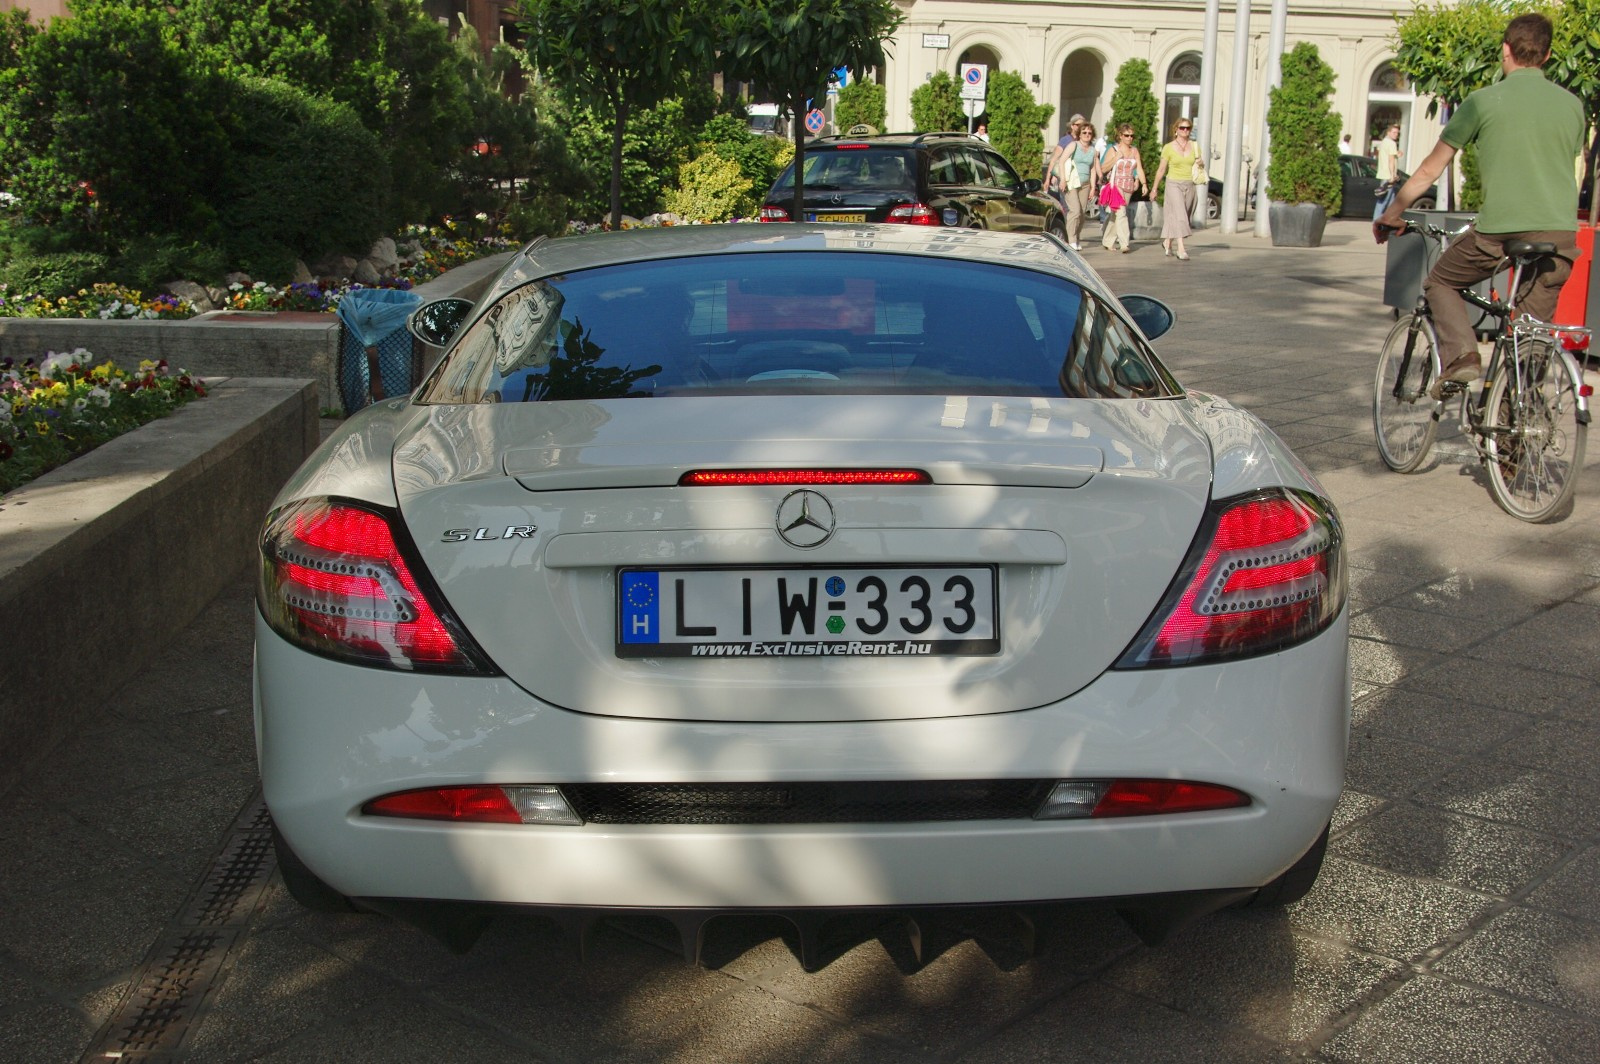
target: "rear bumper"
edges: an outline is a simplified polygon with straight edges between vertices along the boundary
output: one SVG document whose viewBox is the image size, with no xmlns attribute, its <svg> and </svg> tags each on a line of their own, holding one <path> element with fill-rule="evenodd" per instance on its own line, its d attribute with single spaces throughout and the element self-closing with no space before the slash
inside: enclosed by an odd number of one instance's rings
<svg viewBox="0 0 1600 1064">
<path fill-rule="evenodd" d="M 1070 698 L 1032 710 L 967 717 L 858 723 L 755 724 L 649 721 L 587 716 L 543 704 L 506 680 L 427 677 L 355 668 L 304 654 L 258 623 L 256 684 L 258 735 L 265 798 L 284 837 L 314 872 L 346 896 L 574 907 L 739 910 L 1005 904 L 1249 888 L 1269 882 L 1306 851 L 1327 822 L 1342 785 L 1349 703 L 1345 618 L 1317 638 L 1283 653 L 1219 666 L 1106 674 Z M 583 826 L 457 825 L 363 817 L 361 803 L 394 790 L 450 783 L 679 782 L 778 780 L 1158 777 L 1201 780 L 1240 788 L 1253 797 L 1251 807 L 1221 812 L 1110 820 L 751 826 Z"/>
</svg>

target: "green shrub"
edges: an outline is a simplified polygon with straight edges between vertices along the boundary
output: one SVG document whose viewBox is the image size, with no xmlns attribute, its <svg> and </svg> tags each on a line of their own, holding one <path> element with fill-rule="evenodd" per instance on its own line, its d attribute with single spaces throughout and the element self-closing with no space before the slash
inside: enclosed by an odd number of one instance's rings
<svg viewBox="0 0 1600 1064">
<path fill-rule="evenodd" d="M 624 213 L 639 218 L 661 210 L 664 194 L 676 184 L 678 169 L 694 155 L 695 129 L 688 124 L 685 103 L 671 98 L 654 107 L 639 110 L 630 117 L 623 141 L 622 206 Z M 609 215 L 609 177 L 611 173 L 612 119 L 587 108 L 574 109 L 567 133 L 568 147 L 589 183 L 574 190 L 573 201 L 576 216 L 595 220 Z"/>
<path fill-rule="evenodd" d="M 39 224 L 59 228 L 84 249 L 103 249 L 129 237 L 157 232 L 202 239 L 213 230 L 221 200 L 217 178 L 228 148 L 218 116 L 225 107 L 219 80 L 193 68 L 187 54 L 165 37 L 162 14 L 124 0 L 75 4 L 73 17 L 56 19 L 40 32 L 7 37 L 16 62 L 0 72 L 0 184 L 19 199 L 22 212 Z"/>
<path fill-rule="evenodd" d="M 231 265 L 223 251 L 214 245 L 197 242 L 186 242 L 174 237 L 153 236 L 137 238 L 127 243 L 109 265 L 107 274 L 95 279 L 118 283 L 140 290 L 153 290 L 168 282 L 179 279 L 217 280 L 223 277 Z"/>
<path fill-rule="evenodd" d="M 986 109 L 991 143 L 1025 177 L 1042 174 L 1045 157 L 1042 129 L 1054 112 L 1054 106 L 1035 102 L 1032 92 L 1020 74 L 1007 71 L 995 71 L 988 76 Z"/>
<path fill-rule="evenodd" d="M 110 262 L 106 255 L 90 252 L 59 252 L 35 255 L 27 254 L 14 256 L 0 266 L 0 283 L 17 295 L 40 295 L 50 298 L 71 294 L 106 279 Z"/>
<path fill-rule="evenodd" d="M 1335 77 L 1332 68 L 1322 60 L 1315 45 L 1303 41 L 1281 57 L 1281 85 L 1271 90 L 1267 121 L 1270 139 L 1270 160 L 1267 174 L 1270 199 L 1290 203 L 1312 203 L 1321 205 L 1330 217 L 1337 215 L 1343 197 L 1338 145 L 1342 121 L 1329 105 Z"/>
<path fill-rule="evenodd" d="M 665 208 L 690 221 L 718 222 L 753 213 L 757 206 L 752 183 L 746 178 L 735 160 L 725 158 L 713 151 L 707 151 L 680 168 L 678 187 L 665 194 Z"/>
<path fill-rule="evenodd" d="M 960 90 L 954 78 L 946 71 L 939 71 L 911 92 L 911 107 L 914 132 L 930 132 L 966 130 L 967 122 L 959 94 Z"/>
<path fill-rule="evenodd" d="M 887 121 L 886 88 L 873 82 L 857 80 L 839 90 L 835 105 L 834 119 L 836 128 L 843 131 L 857 124 L 867 124 L 883 132 Z"/>
<path fill-rule="evenodd" d="M 228 225 L 223 244 L 232 262 L 252 274 L 281 278 L 290 276 L 295 258 L 312 258 L 334 251 L 363 255 L 385 231 L 391 192 L 386 156 L 374 135 L 362 125 L 352 108 L 281 82 L 246 77 L 237 81 L 232 98 L 232 153 L 225 197 Z"/>
<path fill-rule="evenodd" d="M 1160 105 L 1152 90 L 1153 81 L 1150 64 L 1142 59 L 1127 60 L 1118 70 L 1111 101 L 1112 115 L 1104 132 L 1108 145 L 1117 143 L 1116 128 L 1123 123 L 1131 125 L 1134 131 L 1134 145 L 1140 152 L 1148 177 L 1153 175 L 1159 163 L 1159 153 L 1164 142 L 1158 120 Z"/>
<path fill-rule="evenodd" d="M 750 131 L 746 119 L 734 114 L 723 113 L 712 117 L 702 128 L 699 139 L 701 146 L 738 163 L 741 173 L 750 182 L 757 194 L 765 195 L 783 166 L 776 162 L 777 157 L 786 147 L 792 155 L 792 145 L 785 138 L 756 134 Z"/>
<path fill-rule="evenodd" d="M 564 195 L 554 192 L 542 192 L 524 201 L 514 204 L 506 210 L 503 221 L 509 236 L 520 242 L 526 242 L 538 236 L 554 236 L 563 234 L 566 230 L 569 214 L 568 200 Z"/>
</svg>

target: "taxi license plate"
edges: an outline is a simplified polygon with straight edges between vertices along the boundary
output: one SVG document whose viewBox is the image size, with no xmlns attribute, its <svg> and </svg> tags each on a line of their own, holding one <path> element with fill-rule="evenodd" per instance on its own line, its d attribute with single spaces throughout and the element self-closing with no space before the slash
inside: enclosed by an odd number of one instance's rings
<svg viewBox="0 0 1600 1064">
<path fill-rule="evenodd" d="M 867 221 L 865 212 L 845 213 L 825 213 L 807 212 L 806 220 L 810 222 L 826 222 L 861 223 Z"/>
<path fill-rule="evenodd" d="M 618 570 L 616 654 L 621 657 L 773 657 L 991 655 L 1000 652 L 996 569 L 992 566 L 858 566 L 788 568 L 628 569 Z"/>
</svg>

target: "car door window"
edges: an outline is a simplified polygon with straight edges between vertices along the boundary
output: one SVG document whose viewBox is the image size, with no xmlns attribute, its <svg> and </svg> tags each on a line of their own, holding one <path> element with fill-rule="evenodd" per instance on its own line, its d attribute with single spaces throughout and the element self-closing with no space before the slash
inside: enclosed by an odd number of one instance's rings
<svg viewBox="0 0 1600 1064">
<path fill-rule="evenodd" d="M 992 175 L 992 184 L 996 187 L 1009 191 L 1013 191 L 1021 185 L 1021 180 L 1008 163 L 996 153 L 990 152 L 982 153 Z"/>
<path fill-rule="evenodd" d="M 929 183 L 936 185 L 952 185 L 960 183 L 954 152 L 947 150 L 932 153 L 929 165 Z"/>
<path fill-rule="evenodd" d="M 961 151 L 961 157 L 968 176 L 966 183 L 972 185 L 989 186 L 993 183 L 987 161 L 981 152 Z"/>
</svg>

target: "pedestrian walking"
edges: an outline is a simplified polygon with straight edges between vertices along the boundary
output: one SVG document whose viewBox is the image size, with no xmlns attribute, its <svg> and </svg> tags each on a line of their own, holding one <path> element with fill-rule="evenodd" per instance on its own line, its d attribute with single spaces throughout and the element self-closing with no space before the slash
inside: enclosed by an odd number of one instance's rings
<svg viewBox="0 0 1600 1064">
<path fill-rule="evenodd" d="M 1134 129 L 1129 123 L 1118 125 L 1116 143 L 1109 147 L 1099 162 L 1104 181 L 1099 202 L 1108 210 L 1102 241 L 1103 247 L 1110 252 L 1120 240 L 1122 253 L 1131 253 L 1131 236 L 1128 213 L 1135 189 L 1147 196 L 1148 188 L 1139 150 L 1134 145 Z"/>
<path fill-rule="evenodd" d="M 1062 153 L 1075 147 L 1078 141 L 1078 131 L 1088 120 L 1080 113 L 1074 113 L 1069 121 L 1066 134 L 1059 138 L 1057 145 L 1053 149 L 1044 169 L 1047 177 L 1047 190 L 1054 191 L 1050 184 L 1050 177 L 1056 172 Z"/>
<path fill-rule="evenodd" d="M 1182 117 L 1173 124 L 1172 140 L 1163 146 L 1153 184 L 1162 194 L 1163 212 L 1162 237 L 1164 255 L 1173 256 L 1173 243 L 1176 242 L 1176 258 L 1182 262 L 1189 259 L 1184 242 L 1191 232 L 1190 221 L 1197 197 L 1195 167 L 1202 163 L 1201 148 L 1192 142 L 1192 121 Z"/>
<path fill-rule="evenodd" d="M 1516 293 L 1520 308 L 1539 320 L 1548 321 L 1579 253 L 1576 240 L 1578 193 L 1574 164 L 1584 150 L 1585 117 L 1582 103 L 1573 94 L 1547 81 L 1542 69 L 1549 58 L 1554 27 L 1545 14 L 1529 13 L 1512 18 L 1504 32 L 1501 53 L 1503 80 L 1468 95 L 1442 131 L 1440 141 L 1402 186 L 1372 228 L 1379 244 L 1405 225 L 1401 213 L 1432 187 L 1460 149 L 1475 143 L 1484 204 L 1470 228 L 1448 244 L 1422 285 L 1437 332 L 1442 370 L 1436 389 L 1445 381 L 1468 382 L 1483 374 L 1477 339 L 1461 291 L 1493 275 L 1504 257 L 1504 245 L 1512 241 L 1555 244 L 1558 251 L 1535 270 L 1525 270 L 1523 290 Z"/>
<path fill-rule="evenodd" d="M 1066 230 L 1069 246 L 1076 250 L 1081 250 L 1081 233 L 1089 213 L 1095 203 L 1101 180 L 1101 173 L 1093 146 L 1096 132 L 1092 124 L 1085 122 L 1077 125 L 1077 143 L 1059 153 L 1057 166 L 1051 175 L 1052 183 L 1058 190 L 1058 199 L 1067 215 Z"/>
<path fill-rule="evenodd" d="M 1390 124 L 1375 147 L 1376 175 L 1380 183 L 1375 192 L 1374 220 L 1381 217 L 1394 198 L 1398 185 L 1398 168 L 1400 128 L 1398 124 Z"/>
</svg>

